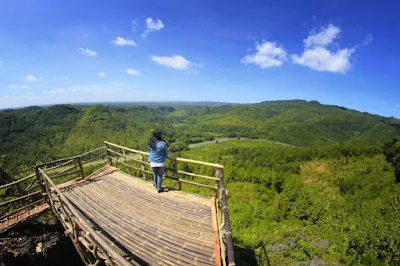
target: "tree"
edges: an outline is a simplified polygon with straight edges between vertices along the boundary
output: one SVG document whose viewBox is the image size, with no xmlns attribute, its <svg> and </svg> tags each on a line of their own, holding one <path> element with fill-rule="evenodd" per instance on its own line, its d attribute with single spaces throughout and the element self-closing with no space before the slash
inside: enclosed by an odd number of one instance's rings
<svg viewBox="0 0 400 266">
<path fill-rule="evenodd" d="M 400 182 L 400 140 L 399 138 L 395 138 L 390 142 L 386 143 L 384 146 L 383 151 L 386 157 L 386 160 L 394 166 L 395 170 L 395 172 L 396 182 Z"/>
</svg>

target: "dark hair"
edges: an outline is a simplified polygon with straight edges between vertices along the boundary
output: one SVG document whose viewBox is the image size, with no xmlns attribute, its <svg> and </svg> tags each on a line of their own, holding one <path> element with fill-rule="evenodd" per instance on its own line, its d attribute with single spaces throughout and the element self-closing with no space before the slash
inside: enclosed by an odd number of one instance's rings
<svg viewBox="0 0 400 266">
<path fill-rule="evenodd" d="M 153 138 L 154 137 L 158 140 L 162 140 L 162 131 L 160 130 L 154 130 L 153 134 Z"/>
<path fill-rule="evenodd" d="M 157 141 L 162 140 L 163 140 L 162 137 L 162 131 L 160 130 L 154 130 L 149 140 L 148 145 L 150 147 L 153 149 L 155 149 L 157 142 Z"/>
</svg>

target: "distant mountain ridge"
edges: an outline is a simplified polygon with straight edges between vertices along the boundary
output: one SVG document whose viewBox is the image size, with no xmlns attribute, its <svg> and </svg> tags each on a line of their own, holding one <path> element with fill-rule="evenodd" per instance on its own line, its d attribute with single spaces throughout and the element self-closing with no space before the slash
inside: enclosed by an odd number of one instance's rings
<svg viewBox="0 0 400 266">
<path fill-rule="evenodd" d="M 329 105 L 323 105 L 316 101 L 290 100 L 292 101 L 271 101 L 245 105 L 231 106 L 221 106 L 213 108 L 210 113 L 202 117 L 199 121 L 204 124 L 223 125 L 240 125 L 250 129 L 255 136 L 297 145 L 315 145 L 335 143 L 343 143 L 348 142 L 374 145 L 400 135 L 400 120 L 395 118 L 389 118 L 360 112 L 342 107 Z"/>
<path fill-rule="evenodd" d="M 178 103 L 147 103 L 130 105 L 111 103 L 105 105 L 57 105 L 46 107 L 30 107 L 19 109 L 9 109 L 0 111 L 0 156 L 5 156 L 2 160 L 3 167 L 14 167 L 21 164 L 30 165 L 38 160 L 45 160 L 75 154 L 102 145 L 102 140 L 110 140 L 131 147 L 146 148 L 146 140 L 154 128 L 160 128 L 166 132 L 166 139 L 173 150 L 184 150 L 189 144 L 209 140 L 219 137 L 241 137 L 266 139 L 301 146 L 343 144 L 378 145 L 400 136 L 400 120 L 351 110 L 341 107 L 321 104 L 316 101 L 291 100 L 287 101 L 269 101 L 251 104 L 193 103 L 193 105 Z"/>
</svg>

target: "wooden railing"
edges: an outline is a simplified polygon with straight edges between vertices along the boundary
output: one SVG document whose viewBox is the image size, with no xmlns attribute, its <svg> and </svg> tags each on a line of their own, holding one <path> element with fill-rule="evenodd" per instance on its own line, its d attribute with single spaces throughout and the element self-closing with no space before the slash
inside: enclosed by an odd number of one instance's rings
<svg viewBox="0 0 400 266">
<path fill-rule="evenodd" d="M 40 211 L 33 209 L 43 203 L 46 196 L 46 192 L 42 191 L 38 180 L 37 180 L 35 172 L 25 177 L 7 184 L 1 185 L 0 189 L 3 193 L 0 196 L 4 201 L 0 202 L 0 233 L 40 213 L 46 209 L 41 207 Z M 84 179 L 88 173 L 92 172 L 97 166 L 92 167 L 88 166 L 84 168 L 83 166 L 94 162 L 99 161 L 99 166 L 106 165 L 105 159 L 104 146 L 100 148 L 75 156 L 52 161 L 40 164 L 35 167 L 39 167 L 48 174 L 52 174 L 52 179 L 57 183 L 63 183 L 67 181 L 74 180 Z"/>
<path fill-rule="evenodd" d="M 134 170 L 136 175 L 145 179 L 153 174 L 147 159 L 150 153 L 125 147 L 105 141 L 104 146 L 80 155 L 47 162 L 35 166 L 35 173 L 16 181 L 0 186 L 0 189 L 7 189 L 18 186 L 22 194 L 5 202 L 0 203 L 0 207 L 4 207 L 0 212 L 0 220 L 7 219 L 25 208 L 30 208 L 36 203 L 43 202 L 43 197 L 58 218 L 66 229 L 66 234 L 70 236 L 78 252 L 86 264 L 96 264 L 105 259 L 110 265 L 140 265 L 131 258 L 121 256 L 114 247 L 105 242 L 100 233 L 93 228 L 74 205 L 63 195 L 56 183 L 64 183 L 72 180 L 77 181 L 86 179 L 88 173 L 92 173 L 96 168 L 106 164 L 118 166 L 119 165 L 125 166 L 131 175 Z M 220 252 L 216 256 L 220 258 L 222 266 L 235 266 L 226 191 L 223 174 L 223 165 L 182 158 L 168 157 L 165 178 L 173 180 L 178 184 L 178 190 L 183 190 L 182 184 L 211 190 L 214 201 L 218 231 Z M 26 200 L 30 201 L 19 209 L 13 208 L 13 204 L 20 203 Z M 188 165 L 195 165 L 202 173 L 195 173 Z M 86 249 L 91 253 L 89 257 Z"/>
<path fill-rule="evenodd" d="M 182 190 L 182 183 L 204 188 L 212 189 L 211 190 L 215 200 L 215 205 L 219 234 L 219 242 L 221 259 L 222 265 L 235 266 L 234 258 L 232 237 L 231 233 L 227 197 L 224 181 L 223 172 L 223 165 L 194 160 L 182 158 L 168 157 L 166 164 L 168 169 L 164 177 L 177 181 L 179 190 Z M 116 166 L 119 164 L 142 173 L 143 178 L 146 179 L 146 174 L 151 175 L 150 163 L 146 160 L 150 153 L 129 148 L 105 141 L 104 143 L 108 160 L 108 164 Z M 180 169 L 188 164 L 192 164 L 206 168 L 210 168 L 214 170 L 215 174 L 214 176 L 190 172 Z M 188 180 L 178 176 L 185 176 L 191 178 L 196 178 L 198 182 Z M 206 181 L 209 184 L 200 183 L 200 180 Z M 210 185 L 211 181 L 215 185 Z"/>
<path fill-rule="evenodd" d="M 166 162 L 167 170 L 163 177 L 176 181 L 178 185 L 178 190 L 182 190 L 182 184 L 186 184 L 209 189 L 210 189 L 215 196 L 219 188 L 220 178 L 217 173 L 221 168 L 221 172 L 223 168 L 223 165 L 182 158 L 168 157 Z M 152 173 L 149 162 L 146 160 L 150 153 L 129 148 L 105 141 L 104 144 L 105 144 L 108 161 L 110 165 L 118 166 L 118 164 L 123 165 L 131 169 L 141 172 L 144 179 L 146 179 L 146 174 L 151 178 Z M 182 169 L 189 164 L 193 164 L 198 166 L 209 167 L 213 169 L 215 174 L 214 176 L 189 172 Z M 197 180 L 188 180 L 188 177 Z M 120 160 L 121 157 L 124 160 Z"/>
</svg>

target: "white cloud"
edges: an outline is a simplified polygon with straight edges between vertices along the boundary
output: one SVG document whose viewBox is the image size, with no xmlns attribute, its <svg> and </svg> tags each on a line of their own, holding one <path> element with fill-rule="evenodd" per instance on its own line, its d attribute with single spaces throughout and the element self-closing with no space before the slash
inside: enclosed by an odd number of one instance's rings
<svg viewBox="0 0 400 266">
<path fill-rule="evenodd" d="M 160 19 L 154 20 L 150 17 L 149 16 L 146 20 L 146 29 L 144 33 L 143 32 L 142 37 L 146 37 L 150 32 L 158 31 L 165 27 L 164 26 L 163 22 Z"/>
<path fill-rule="evenodd" d="M 396 105 L 395 106 L 396 109 L 400 109 L 400 104 Z"/>
<path fill-rule="evenodd" d="M 311 31 L 307 38 L 303 40 L 305 48 L 302 55 L 292 55 L 292 59 L 293 63 L 305 66 L 318 71 L 325 71 L 339 73 L 346 73 L 351 67 L 351 55 L 355 52 L 355 48 L 346 48 L 337 50 L 336 52 L 329 49 L 328 47 L 338 36 L 341 31 L 341 29 L 331 24 L 326 27 L 322 27 L 320 32 Z"/>
<path fill-rule="evenodd" d="M 95 57 L 97 56 L 97 52 L 91 50 L 86 48 L 79 48 L 80 53 L 86 56 L 91 57 Z"/>
<path fill-rule="evenodd" d="M 263 43 L 257 44 L 256 48 L 257 52 L 255 54 L 247 55 L 243 58 L 242 58 L 241 62 L 245 64 L 255 64 L 259 66 L 263 69 L 273 67 L 280 67 L 286 60 L 287 53 L 285 49 L 277 46 L 275 42 L 264 41 Z"/>
<path fill-rule="evenodd" d="M 335 53 L 330 51 L 323 47 L 316 47 L 311 49 L 306 49 L 301 56 L 296 55 L 292 55 L 293 63 L 298 64 L 309 67 L 314 70 L 321 71 L 325 71 L 343 73 L 347 72 L 351 68 L 350 56 L 354 53 L 355 49 L 351 49 L 347 48 L 339 50 Z"/>
<path fill-rule="evenodd" d="M 151 59 L 158 64 L 161 65 L 171 68 L 182 70 L 188 70 L 193 66 L 194 66 L 191 62 L 181 55 L 174 55 L 170 57 L 151 56 Z"/>
<path fill-rule="evenodd" d="M 338 35 L 341 31 L 341 29 L 329 23 L 328 27 L 322 27 L 319 33 L 314 31 L 316 30 L 312 30 L 307 38 L 303 40 L 305 47 L 321 46 L 325 46 L 333 42 L 333 41 Z"/>
<path fill-rule="evenodd" d="M 18 89 L 19 87 L 19 85 L 17 84 L 9 84 L 8 87 L 10 89 Z"/>
<path fill-rule="evenodd" d="M 365 47 L 366 46 L 372 43 L 373 41 L 373 35 L 371 34 L 367 34 L 364 39 L 362 43 Z"/>
<path fill-rule="evenodd" d="M 24 89 L 28 88 L 28 85 L 24 85 L 23 83 L 23 85 L 15 84 L 9 84 L 8 87 L 10 89 Z"/>
<path fill-rule="evenodd" d="M 134 20 L 132 20 L 132 31 L 136 31 L 137 29 L 138 23 L 136 19 Z"/>
<path fill-rule="evenodd" d="M 106 73 L 104 72 L 99 72 L 97 75 L 100 77 L 105 77 L 106 75 Z"/>
<path fill-rule="evenodd" d="M 40 85 L 37 85 L 34 87 L 38 88 L 42 88 L 44 86 Z"/>
<path fill-rule="evenodd" d="M 142 74 L 138 71 L 134 69 L 128 69 L 130 68 L 126 69 L 126 74 L 130 75 L 139 76 Z"/>
<path fill-rule="evenodd" d="M 25 81 L 28 82 L 33 82 L 37 81 L 37 78 L 35 76 L 31 75 L 27 75 L 26 77 L 25 75 Z"/>
<path fill-rule="evenodd" d="M 51 90 L 46 90 L 42 91 L 42 93 L 47 94 L 62 94 L 66 91 L 62 88 L 57 88 L 59 89 Z"/>
<path fill-rule="evenodd" d="M 135 46 L 137 45 L 134 41 L 129 39 L 125 39 L 121 37 L 117 37 L 116 40 L 113 40 L 112 43 L 118 46 Z"/>
</svg>

